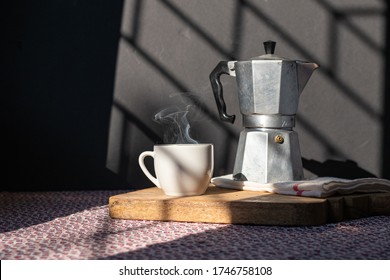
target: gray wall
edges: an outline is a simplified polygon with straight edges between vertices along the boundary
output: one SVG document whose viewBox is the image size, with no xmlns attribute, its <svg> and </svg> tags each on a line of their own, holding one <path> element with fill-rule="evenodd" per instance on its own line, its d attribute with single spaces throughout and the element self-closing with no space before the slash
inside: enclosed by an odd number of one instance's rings
<svg viewBox="0 0 390 280">
<path fill-rule="evenodd" d="M 9 23 L 6 27 L 6 67 L 1 67 L 6 80 L 1 87 L 5 97 L 3 117 L 6 121 L 6 185 L 13 190 L 22 185 L 29 189 L 57 186 L 76 188 L 122 188 L 147 186 L 151 184 L 141 172 L 137 162 L 138 156 L 143 150 L 152 150 L 154 143 L 161 143 L 162 127 L 152 119 L 154 114 L 171 105 L 190 106 L 191 136 L 200 142 L 206 142 L 215 144 L 215 176 L 232 172 L 236 147 L 241 126 L 234 77 L 222 77 L 229 113 L 239 116 L 234 125 L 219 120 L 208 77 L 220 60 L 242 60 L 263 54 L 262 41 L 273 40 L 277 42 L 276 52 L 279 56 L 316 62 L 321 66 L 313 75 L 301 96 L 295 129 L 299 135 L 306 176 L 327 175 L 346 177 L 379 176 L 389 178 L 390 99 L 385 93 L 389 90 L 389 55 L 387 49 L 389 38 L 387 2 L 379 0 L 223 0 L 186 0 L 58 1 L 24 1 L 23 6 L 12 0 L 6 10 Z"/>
<path fill-rule="evenodd" d="M 241 117 L 232 125 L 219 120 L 208 78 L 209 74 L 220 60 L 246 59 L 263 54 L 262 42 L 270 39 L 277 42 L 276 53 L 284 57 L 307 60 L 320 64 L 321 68 L 314 73 L 301 97 L 295 129 L 299 135 L 306 176 L 325 175 L 348 177 L 389 176 L 389 172 L 384 165 L 385 148 L 384 137 L 390 127 L 382 121 L 385 116 L 386 22 L 386 2 L 367 0 L 333 1 L 329 0 L 217 1 L 153 1 L 126 0 L 124 6 L 115 81 L 114 102 L 111 115 L 109 148 L 107 162 L 110 169 L 125 176 L 131 185 L 145 185 L 145 179 L 138 167 L 137 160 L 139 152 L 152 149 L 154 143 L 159 143 L 163 127 L 153 121 L 154 114 L 166 106 L 184 102 L 192 103 L 189 93 L 197 97 L 200 113 L 190 120 L 192 133 L 201 142 L 215 143 L 216 169 L 215 175 L 231 173 L 239 132 L 241 128 Z M 239 114 L 234 77 L 223 77 L 227 107 L 230 113 Z"/>
</svg>

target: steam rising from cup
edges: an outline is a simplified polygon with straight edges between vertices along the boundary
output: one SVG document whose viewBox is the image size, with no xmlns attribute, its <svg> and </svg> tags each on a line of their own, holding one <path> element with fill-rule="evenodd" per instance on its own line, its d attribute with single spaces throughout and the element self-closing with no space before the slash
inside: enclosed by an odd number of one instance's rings
<svg viewBox="0 0 390 280">
<path fill-rule="evenodd" d="M 162 110 L 154 116 L 154 120 L 159 123 L 163 126 L 163 140 L 164 144 L 198 144 L 198 142 L 191 138 L 190 133 L 190 124 L 187 118 L 189 111 L 190 104 L 183 109 L 177 106 L 172 106 Z"/>
</svg>

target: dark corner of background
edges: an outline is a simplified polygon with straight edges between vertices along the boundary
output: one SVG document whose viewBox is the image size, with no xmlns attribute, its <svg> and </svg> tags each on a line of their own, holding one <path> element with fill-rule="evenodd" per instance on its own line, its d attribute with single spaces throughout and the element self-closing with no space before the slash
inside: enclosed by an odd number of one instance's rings
<svg viewBox="0 0 390 280">
<path fill-rule="evenodd" d="M 109 123 L 113 95 L 114 79 L 123 5 L 123 1 L 5 1 L 1 4 L 4 38 L 2 42 L 5 65 L 1 65 L 2 118 L 5 128 L 3 149 L 4 150 L 2 191 L 21 191 L 95 189 L 126 188 L 124 180 L 106 169 L 106 159 Z"/>
</svg>

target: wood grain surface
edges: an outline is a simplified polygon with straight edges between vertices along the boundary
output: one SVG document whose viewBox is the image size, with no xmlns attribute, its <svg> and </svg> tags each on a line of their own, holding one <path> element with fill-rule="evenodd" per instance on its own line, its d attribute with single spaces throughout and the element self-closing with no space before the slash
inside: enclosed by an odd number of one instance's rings
<svg viewBox="0 0 390 280">
<path fill-rule="evenodd" d="M 210 186 L 203 196 L 175 197 L 166 196 L 160 189 L 153 187 L 113 196 L 109 198 L 109 211 L 110 217 L 117 219 L 172 221 L 238 224 L 273 225 L 299 226 L 310 225 L 319 225 L 327 223 L 376 215 L 390 215 L 390 193 L 357 194 L 340 196 L 334 196 L 327 198 L 316 198 L 273 194 L 264 192 L 244 191 L 231 190 Z"/>
</svg>

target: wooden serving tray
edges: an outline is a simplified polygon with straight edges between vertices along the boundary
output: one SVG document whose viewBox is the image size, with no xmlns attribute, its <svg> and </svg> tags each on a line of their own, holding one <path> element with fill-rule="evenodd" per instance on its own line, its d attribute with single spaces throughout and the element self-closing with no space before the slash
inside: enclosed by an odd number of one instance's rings
<svg viewBox="0 0 390 280">
<path fill-rule="evenodd" d="M 390 193 L 357 194 L 340 196 L 334 196 L 327 198 L 317 198 L 281 195 L 262 192 L 231 190 L 210 186 L 204 195 L 178 198 L 167 196 L 160 189 L 153 187 L 113 196 L 109 198 L 109 213 L 112 218 L 121 219 L 148 220 L 192 222 L 268 225 L 286 225 L 290 226 L 321 225 L 326 223 L 377 215 L 390 215 Z"/>
</svg>

